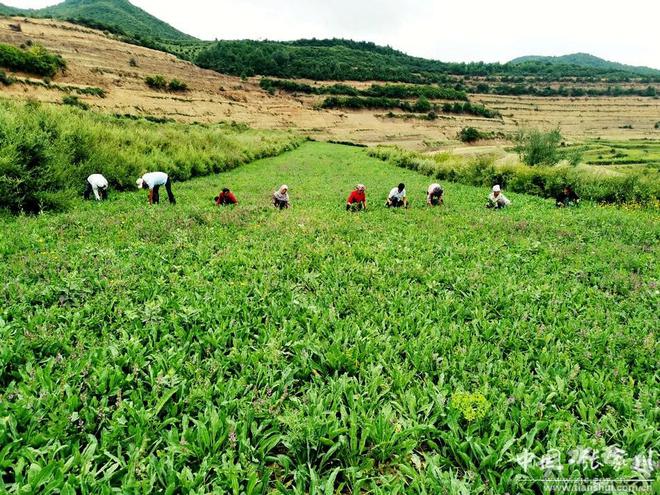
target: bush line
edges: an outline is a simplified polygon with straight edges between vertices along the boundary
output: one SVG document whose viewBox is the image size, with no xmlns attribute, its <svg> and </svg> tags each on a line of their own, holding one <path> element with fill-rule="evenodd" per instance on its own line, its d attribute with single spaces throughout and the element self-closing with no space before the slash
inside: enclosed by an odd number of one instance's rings
<svg viewBox="0 0 660 495">
<path fill-rule="evenodd" d="M 303 138 L 287 132 L 249 130 L 245 126 L 227 124 L 193 125 L 174 123 L 152 123 L 145 120 L 111 116 L 64 106 L 43 105 L 33 102 L 22 104 L 2 100 L 0 109 L 0 207 L 16 213 L 22 212 L 35 213 L 45 210 L 62 210 L 68 207 L 71 199 L 82 192 L 85 180 L 91 173 L 102 173 L 107 177 L 114 189 L 121 190 L 133 187 L 135 178 L 147 171 L 160 170 L 169 174 L 174 180 L 179 181 L 229 170 L 260 158 L 275 156 L 295 148 L 303 142 Z M 84 105 L 76 97 L 68 97 L 65 103 L 77 107 Z"/>
<path fill-rule="evenodd" d="M 368 151 L 369 155 L 403 168 L 410 169 L 437 179 L 482 187 L 490 187 L 494 184 L 499 184 L 511 191 L 549 198 L 555 197 L 567 184 L 572 185 L 584 199 L 605 203 L 635 203 L 653 205 L 660 200 L 660 184 L 641 173 L 629 173 L 618 175 L 605 176 L 597 174 L 583 168 L 566 165 L 532 167 L 523 164 L 507 165 L 495 165 L 493 156 L 481 156 L 467 162 L 451 162 L 447 154 L 427 156 L 393 147 L 379 146 Z"/>
</svg>

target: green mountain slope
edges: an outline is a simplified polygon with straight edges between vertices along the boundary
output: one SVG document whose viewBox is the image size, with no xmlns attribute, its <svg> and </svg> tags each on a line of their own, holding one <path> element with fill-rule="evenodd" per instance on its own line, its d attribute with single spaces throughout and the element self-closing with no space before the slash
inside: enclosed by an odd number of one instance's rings
<svg viewBox="0 0 660 495">
<path fill-rule="evenodd" d="M 562 56 L 525 56 L 514 59 L 509 63 L 518 64 L 532 62 L 550 63 L 556 65 L 562 65 L 566 64 L 598 69 L 620 71 L 626 71 L 636 73 L 643 75 L 660 76 L 660 70 L 641 66 L 633 66 L 610 61 L 585 53 L 576 53 Z"/>
<path fill-rule="evenodd" d="M 243 40 L 210 42 L 202 41 L 181 32 L 125 0 L 67 0 L 55 6 L 34 10 L 22 10 L 0 4 L 0 14 L 58 18 L 113 32 L 125 41 L 169 52 L 205 68 L 232 75 L 243 76 L 263 75 L 284 78 L 306 78 L 316 80 L 374 80 L 419 83 L 455 83 L 456 77 L 483 77 L 515 84 L 528 84 L 530 79 L 543 82 L 550 82 L 570 78 L 578 78 L 585 81 L 616 83 L 643 78 L 649 83 L 660 83 L 660 70 L 628 66 L 606 61 L 590 55 L 580 54 L 563 57 L 523 57 L 506 64 L 477 62 L 467 63 L 451 63 L 411 56 L 390 47 L 379 46 L 373 43 L 341 39 L 311 39 L 279 42 Z"/>
<path fill-rule="evenodd" d="M 655 74 L 643 74 L 620 67 L 596 67 L 565 63 L 550 64 L 542 61 L 531 60 L 505 64 L 476 62 L 470 63 L 449 63 L 410 56 L 388 47 L 381 47 L 371 44 L 339 39 L 321 40 L 312 39 L 289 42 L 255 41 L 250 40 L 213 42 L 199 48 L 191 59 L 200 66 L 235 75 L 262 75 L 286 78 L 307 78 L 317 80 L 373 80 L 415 82 L 447 82 L 450 76 L 481 76 L 532 77 L 548 81 L 553 81 L 566 77 L 607 79 L 611 81 L 619 81 L 642 76 L 660 81 L 660 71 Z"/>
<path fill-rule="evenodd" d="M 132 4 L 127 0 L 67 0 L 62 3 L 49 7 L 34 10 L 18 9 L 0 4 L 0 14 L 7 15 L 25 15 L 35 17 L 49 17 L 61 19 L 86 21 L 83 23 L 113 28 L 130 36 L 165 41 L 189 41 L 195 38 L 179 31 L 171 26 Z"/>
</svg>

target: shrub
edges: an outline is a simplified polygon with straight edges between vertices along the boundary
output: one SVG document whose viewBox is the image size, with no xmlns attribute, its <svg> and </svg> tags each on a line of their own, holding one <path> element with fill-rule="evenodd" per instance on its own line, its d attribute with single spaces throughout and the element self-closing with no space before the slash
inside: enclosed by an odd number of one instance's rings
<svg viewBox="0 0 660 495">
<path fill-rule="evenodd" d="M 105 90 L 101 88 L 95 87 L 86 87 L 82 88 L 75 88 L 75 92 L 81 95 L 98 96 L 96 97 L 105 98 L 106 94 L 107 94 Z"/>
<path fill-rule="evenodd" d="M 35 44 L 27 49 L 22 49 L 6 44 L 0 44 L 0 66 L 13 70 L 20 71 L 41 76 L 53 77 L 61 70 L 67 66 L 64 60 L 61 56 L 50 53 L 45 48 L 40 45 Z"/>
<path fill-rule="evenodd" d="M 134 67 L 138 67 L 139 65 L 137 60 L 135 57 L 131 57 L 129 61 L 129 66 Z"/>
<path fill-rule="evenodd" d="M 15 82 L 13 78 L 7 75 L 5 71 L 0 70 L 0 84 L 2 84 L 6 86 L 13 84 Z"/>
<path fill-rule="evenodd" d="M 542 165 L 554 165 L 558 163 L 561 158 L 559 151 L 559 146 L 562 141 L 562 137 L 558 128 L 548 132 L 544 132 L 537 129 L 532 130 L 520 131 L 515 138 L 516 145 L 515 150 L 519 155 L 522 161 L 529 166 Z"/>
<path fill-rule="evenodd" d="M 188 90 L 187 84 L 181 81 L 174 79 L 168 82 L 164 76 L 160 75 L 154 75 L 145 77 L 145 83 L 151 88 L 157 90 L 166 90 L 174 92 L 184 92 Z"/>
<path fill-rule="evenodd" d="M 467 101 L 467 93 L 453 88 L 425 85 L 387 84 L 383 85 L 375 84 L 366 89 L 362 90 L 346 84 L 321 85 L 315 86 L 290 80 L 262 78 L 260 82 L 260 87 L 271 94 L 277 89 L 289 92 L 322 95 L 351 96 L 361 96 L 377 98 L 400 99 L 424 98 L 428 100 L 433 99 L 458 100 Z M 420 110 L 421 114 L 426 111 Z"/>
<path fill-rule="evenodd" d="M 147 76 L 145 79 L 145 82 L 150 88 L 158 90 L 162 90 L 166 89 L 168 84 L 166 80 L 163 76 L 159 75 L 155 75 L 151 76 Z"/>
<path fill-rule="evenodd" d="M 656 122 L 654 128 L 656 129 L 660 129 L 660 121 L 658 122 Z"/>
<path fill-rule="evenodd" d="M 496 165 L 494 157 L 486 155 L 478 157 L 466 163 L 461 160 L 452 160 L 448 154 L 435 155 L 432 159 L 426 156 L 392 147 L 378 147 L 368 150 L 369 155 L 391 163 L 397 166 L 420 172 L 438 179 L 452 181 L 475 186 L 489 186 L 497 182 L 511 191 L 538 195 L 544 197 L 554 197 L 568 183 L 585 199 L 608 203 L 637 203 L 654 204 L 660 197 L 660 183 L 652 176 L 646 176 L 641 172 L 622 175 L 600 175 L 589 169 L 584 169 L 567 166 L 538 167 L 521 164 L 511 165 Z"/>
<path fill-rule="evenodd" d="M 184 92 L 188 90 L 188 88 L 187 84 L 183 82 L 176 79 L 174 79 L 169 82 L 167 86 L 169 91 L 178 92 Z"/>
<path fill-rule="evenodd" d="M 89 110 L 89 105 L 79 99 L 79 97 L 74 95 L 67 95 L 62 98 L 62 103 L 65 105 L 72 106 L 80 108 L 84 110 Z"/>
<path fill-rule="evenodd" d="M 477 129 L 473 127 L 464 127 L 459 133 L 458 137 L 460 141 L 467 143 L 472 143 L 482 139 L 482 133 Z"/>
<path fill-rule="evenodd" d="M 425 96 L 421 96 L 415 103 L 413 107 L 413 111 L 421 113 L 426 113 L 431 111 L 433 107 L 432 106 L 429 100 Z"/>
</svg>

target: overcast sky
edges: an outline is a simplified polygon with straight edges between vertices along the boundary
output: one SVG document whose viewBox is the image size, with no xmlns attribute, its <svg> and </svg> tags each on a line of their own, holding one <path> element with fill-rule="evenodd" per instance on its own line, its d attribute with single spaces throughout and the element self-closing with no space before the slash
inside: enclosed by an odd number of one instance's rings
<svg viewBox="0 0 660 495">
<path fill-rule="evenodd" d="M 587 52 L 611 60 L 636 65 L 644 65 L 660 68 L 660 0 L 437 0 L 185 0 L 130 0 L 136 5 L 185 32 L 203 39 L 258 39 L 287 40 L 312 37 L 321 38 L 340 37 L 386 44 L 414 55 L 446 61 L 469 61 L 504 62 L 521 55 L 559 55 L 577 52 Z M 56 0 L 0 0 L 12 6 L 33 8 L 60 3 Z"/>
</svg>

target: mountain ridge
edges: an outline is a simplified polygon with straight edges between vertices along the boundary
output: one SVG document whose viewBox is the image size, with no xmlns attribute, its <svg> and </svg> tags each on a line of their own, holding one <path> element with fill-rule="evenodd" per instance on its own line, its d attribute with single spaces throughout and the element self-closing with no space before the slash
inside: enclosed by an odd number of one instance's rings
<svg viewBox="0 0 660 495">
<path fill-rule="evenodd" d="M 660 70 L 646 67 L 636 67 L 609 61 L 587 54 L 575 54 L 558 57 L 524 56 L 505 64 L 476 62 L 452 63 L 412 56 L 388 46 L 381 46 L 371 42 L 336 39 L 305 39 L 290 41 L 219 40 L 203 41 L 182 32 L 126 0 L 66 0 L 56 5 L 39 9 L 20 9 L 0 3 L 0 15 L 60 19 L 111 32 L 124 41 L 168 52 L 206 68 L 233 75 L 257 75 L 325 80 L 374 79 L 403 82 L 450 82 L 447 75 L 487 77 L 496 75 L 517 78 L 516 83 L 525 83 L 524 78 L 529 76 L 549 81 L 568 77 L 585 78 L 598 78 L 612 82 L 624 82 L 632 78 L 646 78 L 655 83 L 660 82 Z"/>
<path fill-rule="evenodd" d="M 517 64 L 529 62 L 538 62 L 556 64 L 566 64 L 605 69 L 622 70 L 641 74 L 642 75 L 660 75 L 660 69 L 656 69 L 648 66 L 635 66 L 612 61 L 587 53 L 580 52 L 558 56 L 552 56 L 530 55 L 518 57 L 510 61 L 511 64 Z"/>
</svg>

